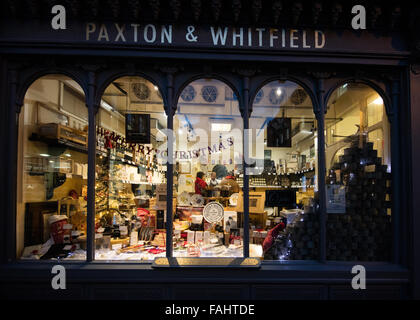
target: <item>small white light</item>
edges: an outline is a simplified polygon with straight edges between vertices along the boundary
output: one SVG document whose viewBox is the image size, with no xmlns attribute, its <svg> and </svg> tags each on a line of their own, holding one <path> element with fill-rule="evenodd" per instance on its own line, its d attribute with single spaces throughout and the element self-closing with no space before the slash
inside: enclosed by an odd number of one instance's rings
<svg viewBox="0 0 420 320">
<path fill-rule="evenodd" d="M 154 90 L 157 91 L 159 90 L 157 86 L 154 86 Z"/>
<path fill-rule="evenodd" d="M 373 101 L 373 104 L 380 105 L 384 104 L 383 103 L 383 99 L 380 97 L 379 97 Z"/>
<path fill-rule="evenodd" d="M 280 96 L 282 92 L 280 88 L 279 87 L 276 91 L 277 96 Z"/>
<path fill-rule="evenodd" d="M 182 134 L 183 132 L 184 131 L 180 128 L 178 131 L 179 134 Z"/>
<path fill-rule="evenodd" d="M 44 157 L 48 157 L 51 155 L 47 154 L 42 154 L 44 153 L 40 154 L 40 156 Z"/>
</svg>

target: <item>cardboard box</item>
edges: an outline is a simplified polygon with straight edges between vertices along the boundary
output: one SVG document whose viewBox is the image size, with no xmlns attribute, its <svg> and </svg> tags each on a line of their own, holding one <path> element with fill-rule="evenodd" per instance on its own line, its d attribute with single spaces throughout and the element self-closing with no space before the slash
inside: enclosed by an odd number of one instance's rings
<svg viewBox="0 0 420 320">
<path fill-rule="evenodd" d="M 265 192 L 249 192 L 249 212 L 252 213 L 264 213 L 265 196 Z M 237 206 L 230 209 L 239 212 L 244 212 L 243 205 L 243 194 L 244 193 L 240 192 L 238 200 Z"/>
<path fill-rule="evenodd" d="M 60 124 L 54 123 L 50 123 L 48 124 L 44 124 L 39 127 L 39 134 L 42 136 L 53 139 L 62 139 L 74 142 L 87 147 L 87 142 L 88 138 L 86 132 L 74 129 Z"/>
</svg>

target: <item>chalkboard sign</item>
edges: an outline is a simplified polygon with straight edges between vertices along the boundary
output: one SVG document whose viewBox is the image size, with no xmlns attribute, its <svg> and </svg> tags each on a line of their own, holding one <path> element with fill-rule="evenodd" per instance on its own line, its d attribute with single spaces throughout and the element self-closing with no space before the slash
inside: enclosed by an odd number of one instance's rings
<svg viewBox="0 0 420 320">
<path fill-rule="evenodd" d="M 267 128 L 267 147 L 278 147 L 291 148 L 291 118 L 274 118 L 268 123 Z"/>
<path fill-rule="evenodd" d="M 125 124 L 126 140 L 127 142 L 132 143 L 148 144 L 152 142 L 150 142 L 150 114 L 126 114 Z"/>
</svg>

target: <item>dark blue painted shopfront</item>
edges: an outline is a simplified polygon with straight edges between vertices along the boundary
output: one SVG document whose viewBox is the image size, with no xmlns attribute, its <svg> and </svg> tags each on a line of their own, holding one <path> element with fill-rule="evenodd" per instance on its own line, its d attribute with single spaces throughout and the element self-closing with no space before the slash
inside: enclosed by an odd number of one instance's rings
<svg viewBox="0 0 420 320">
<path fill-rule="evenodd" d="M 0 288 L 1 296 L 10 299 L 32 298 L 71 299 L 375 299 L 420 299 L 420 224 L 420 150 L 420 71 L 419 6 L 382 4 L 366 6 L 368 13 L 368 29 L 360 32 L 350 29 L 351 4 L 343 1 L 332 4 L 328 1 L 111 1 L 103 8 L 95 1 L 75 1 L 68 7 L 68 25 L 66 30 L 53 30 L 50 26 L 49 1 L 23 1 L 4 2 L 0 24 L 1 124 L 2 147 L 0 187 L 1 201 L 0 220 Z M 51 289 L 51 262 L 18 260 L 16 245 L 17 232 L 16 211 L 18 176 L 17 158 L 19 117 L 27 90 L 38 78 L 51 74 L 61 74 L 75 80 L 84 90 L 89 119 L 88 141 L 95 141 L 96 112 L 106 87 L 115 79 L 125 76 L 138 76 L 147 79 L 160 88 L 167 119 L 167 128 L 172 128 L 178 99 L 183 89 L 192 81 L 203 78 L 219 79 L 229 85 L 238 98 L 244 129 L 248 129 L 253 100 L 262 87 L 273 80 L 293 81 L 305 89 L 313 102 L 314 114 L 318 123 L 319 185 L 319 259 L 306 261 L 262 261 L 259 268 L 214 267 L 210 266 L 155 268 L 149 263 L 94 261 L 95 170 L 89 170 L 87 181 L 87 262 L 62 262 L 67 271 L 67 290 L 58 292 Z M 324 120 L 328 101 L 334 90 L 346 83 L 360 83 L 370 86 L 382 97 L 391 128 L 392 182 L 392 253 L 390 261 L 330 261 L 327 256 L 327 220 L 325 193 L 325 174 Z M 352 290 L 352 267 L 357 264 L 366 266 L 367 290 Z M 167 165 L 167 192 L 170 197 L 173 192 L 173 165 Z M 95 142 L 88 145 L 88 166 L 95 168 Z M 167 228 L 167 257 L 172 256 L 172 228 Z M 244 200 L 250 195 L 249 178 L 244 176 Z M 244 225 L 248 224 L 249 203 L 244 201 Z M 250 233 L 244 227 L 244 242 L 249 241 Z M 167 202 L 167 212 L 172 212 L 172 202 Z M 172 215 L 167 216 L 167 227 L 172 219 Z M 245 258 L 249 256 L 249 249 L 244 249 Z"/>
</svg>

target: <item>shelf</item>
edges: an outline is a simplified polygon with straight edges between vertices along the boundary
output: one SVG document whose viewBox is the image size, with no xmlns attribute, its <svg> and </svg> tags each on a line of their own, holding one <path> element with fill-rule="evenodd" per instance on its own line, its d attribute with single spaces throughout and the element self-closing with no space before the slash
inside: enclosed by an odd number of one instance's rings
<svg viewBox="0 0 420 320">
<path fill-rule="evenodd" d="M 63 139 L 56 139 L 44 137 L 34 133 L 29 137 L 30 142 L 31 141 L 37 141 L 42 142 L 49 145 L 50 146 L 61 147 L 65 147 L 74 151 L 75 151 L 87 154 L 88 150 L 87 146 L 85 146 Z"/>
<path fill-rule="evenodd" d="M 158 183 L 141 182 L 130 181 L 128 180 L 124 180 L 112 179 L 112 178 L 108 180 L 109 182 L 118 183 L 130 184 L 145 185 L 158 185 Z"/>
<path fill-rule="evenodd" d="M 290 189 L 301 189 L 306 187 L 304 186 L 294 186 L 290 187 L 280 186 L 260 186 L 250 185 L 249 188 L 256 188 L 273 189 L 285 190 Z M 315 187 L 313 186 L 306 186 L 307 189 L 312 189 Z M 239 187 L 243 188 L 243 186 L 241 186 Z"/>
</svg>

